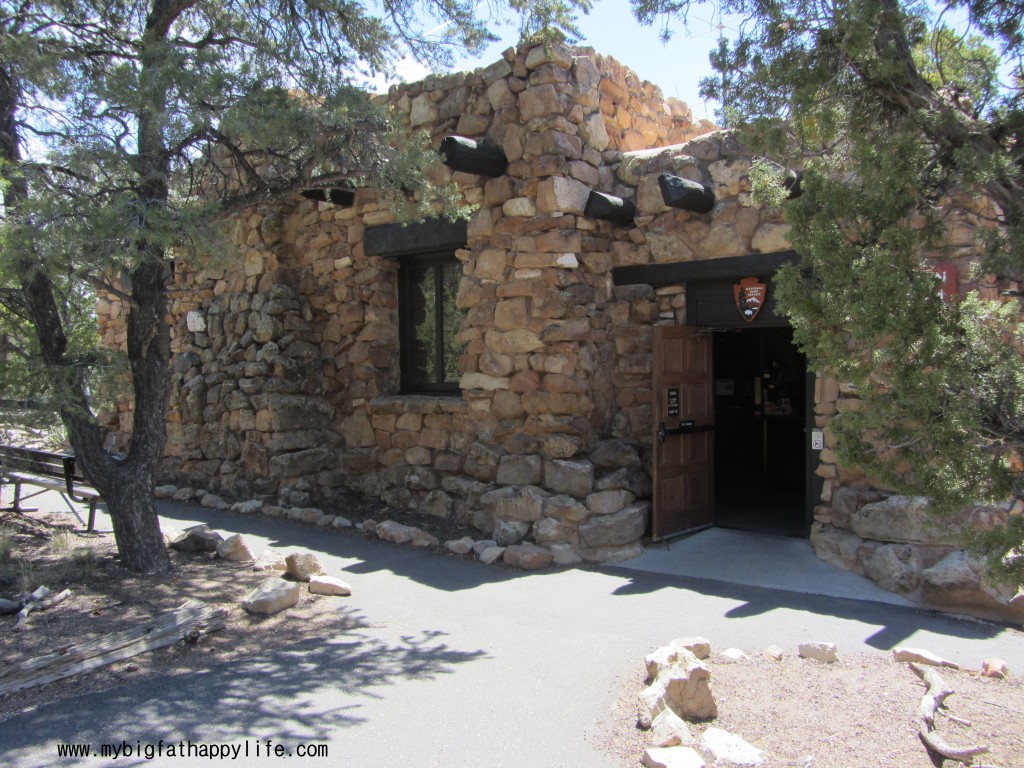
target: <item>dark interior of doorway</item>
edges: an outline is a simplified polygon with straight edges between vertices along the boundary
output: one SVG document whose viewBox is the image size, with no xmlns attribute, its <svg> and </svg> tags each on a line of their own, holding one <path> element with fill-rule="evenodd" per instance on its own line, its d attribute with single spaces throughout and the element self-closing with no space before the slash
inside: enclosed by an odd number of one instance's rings
<svg viewBox="0 0 1024 768">
<path fill-rule="evenodd" d="M 720 331 L 714 337 L 715 415 L 715 526 L 795 537 L 805 537 L 805 505 L 806 459 L 805 440 L 807 380 L 806 359 L 792 342 L 792 328 L 785 326 Z"/>
</svg>

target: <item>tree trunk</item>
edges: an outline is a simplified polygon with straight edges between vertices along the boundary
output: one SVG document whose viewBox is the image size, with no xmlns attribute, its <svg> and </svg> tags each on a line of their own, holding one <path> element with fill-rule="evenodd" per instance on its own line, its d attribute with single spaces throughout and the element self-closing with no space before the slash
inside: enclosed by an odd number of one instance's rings
<svg viewBox="0 0 1024 768">
<path fill-rule="evenodd" d="M 103 495 L 111 512 L 114 534 L 122 566 L 131 571 L 163 573 L 171 569 L 171 562 L 160 529 L 153 494 L 153 482 L 154 468 L 141 465 L 137 462 L 125 462 L 123 466 L 107 466 L 112 470 L 109 476 L 101 479 L 93 475 L 89 477 Z"/>
</svg>

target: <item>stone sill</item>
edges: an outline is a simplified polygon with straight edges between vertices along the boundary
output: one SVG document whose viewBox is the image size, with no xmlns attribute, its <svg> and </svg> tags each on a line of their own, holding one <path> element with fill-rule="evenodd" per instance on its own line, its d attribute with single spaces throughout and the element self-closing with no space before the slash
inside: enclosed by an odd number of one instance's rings
<svg viewBox="0 0 1024 768">
<path fill-rule="evenodd" d="M 446 413 L 451 414 L 459 414 L 468 412 L 469 404 L 462 397 L 461 393 L 453 393 L 449 395 L 387 395 L 374 398 L 370 401 L 369 410 L 370 414 L 394 414 L 398 415 L 407 413 L 424 414 Z"/>
</svg>

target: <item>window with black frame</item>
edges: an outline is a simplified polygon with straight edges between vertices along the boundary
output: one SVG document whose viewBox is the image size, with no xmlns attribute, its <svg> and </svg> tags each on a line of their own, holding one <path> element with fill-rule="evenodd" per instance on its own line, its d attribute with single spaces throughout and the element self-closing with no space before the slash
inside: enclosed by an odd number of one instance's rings
<svg viewBox="0 0 1024 768">
<path fill-rule="evenodd" d="M 464 350 L 464 344 L 456 340 L 466 314 L 456 306 L 456 299 L 463 268 L 451 249 L 401 257 L 398 274 L 399 302 L 401 387 L 404 392 L 429 393 L 453 393 L 459 391 L 458 359 Z"/>
</svg>

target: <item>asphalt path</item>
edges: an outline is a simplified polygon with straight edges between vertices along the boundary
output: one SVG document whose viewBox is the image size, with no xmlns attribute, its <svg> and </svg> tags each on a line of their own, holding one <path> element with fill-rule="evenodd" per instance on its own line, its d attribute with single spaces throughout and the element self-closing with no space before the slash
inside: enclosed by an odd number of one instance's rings
<svg viewBox="0 0 1024 768">
<path fill-rule="evenodd" d="M 0 723 L 0 766 L 100 766 L 285 765 L 534 768 L 614 768 L 620 762 L 602 748 L 615 701 L 627 686 L 641 686 L 644 655 L 676 637 L 702 635 L 718 650 L 728 647 L 755 649 L 774 643 L 792 651 L 802 641 L 832 641 L 842 653 L 886 653 L 898 645 L 925 648 L 971 668 L 992 655 L 1007 659 L 1012 670 L 1024 670 L 1024 634 L 998 625 L 947 616 L 909 607 L 610 567 L 523 573 L 459 558 L 390 545 L 349 532 L 318 529 L 281 520 L 161 503 L 161 516 L 178 528 L 201 520 L 224 533 L 244 533 L 257 554 L 265 548 L 314 551 L 326 571 L 353 584 L 354 594 L 335 603 L 348 617 L 349 630 L 185 676 L 160 678 L 59 702 Z M 59 757 L 60 744 L 90 745 L 87 757 Z M 100 755 L 101 744 L 118 748 L 118 757 Z"/>
</svg>

